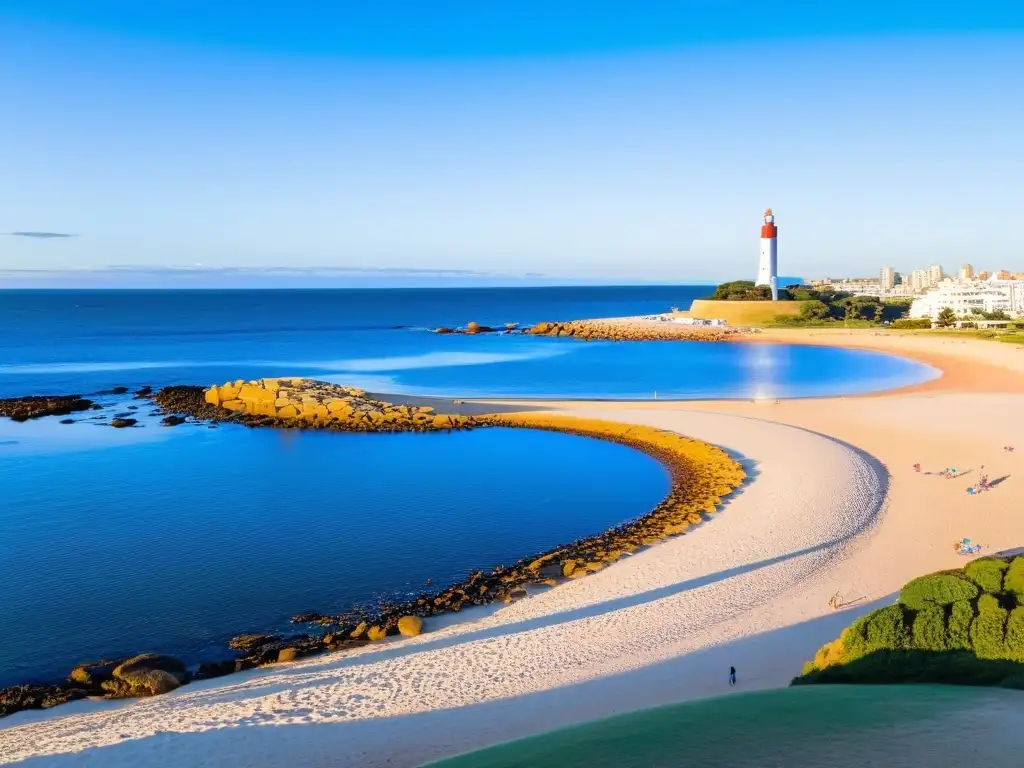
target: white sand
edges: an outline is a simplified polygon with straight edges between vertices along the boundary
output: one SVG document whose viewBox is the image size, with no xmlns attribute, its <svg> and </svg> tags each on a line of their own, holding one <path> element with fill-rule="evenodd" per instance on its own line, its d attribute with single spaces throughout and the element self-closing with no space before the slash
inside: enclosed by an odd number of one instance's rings
<svg viewBox="0 0 1024 768">
<path fill-rule="evenodd" d="M 765 403 L 573 404 L 566 412 L 656 425 L 708 440 L 740 453 L 754 477 L 714 521 L 584 579 L 563 585 L 476 620 L 439 629 L 413 640 L 192 685 L 167 696 L 121 704 L 80 702 L 45 713 L 21 713 L 0 721 L 0 761 L 38 756 L 31 765 L 405 766 L 521 735 L 642 706 L 726 692 L 725 674 L 730 664 L 739 668 L 740 690 L 784 685 L 823 642 L 832 639 L 854 616 L 879 605 L 912 576 L 963 563 L 950 545 L 966 535 L 995 551 L 1024 545 L 1019 462 L 1024 460 L 1024 444 L 1012 455 L 1000 449 L 1024 433 L 1024 395 L 920 394 Z M 992 480 L 1007 477 L 993 491 L 972 499 L 963 490 L 974 481 L 982 463 Z M 911 472 L 915 460 L 934 470 L 954 465 L 974 473 L 955 481 Z M 836 589 L 855 605 L 834 613 L 826 602 Z M 820 433 L 831 434 L 868 453 L 861 453 Z"/>
</svg>

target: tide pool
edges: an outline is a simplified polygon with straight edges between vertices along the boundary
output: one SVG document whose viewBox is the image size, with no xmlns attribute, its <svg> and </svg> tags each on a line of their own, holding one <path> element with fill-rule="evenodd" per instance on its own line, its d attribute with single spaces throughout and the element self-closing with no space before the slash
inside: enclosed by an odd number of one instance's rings
<svg viewBox="0 0 1024 768">
<path fill-rule="evenodd" d="M 223 655 L 230 636 L 247 631 L 301 631 L 287 622 L 292 614 L 313 609 L 333 614 L 438 588 L 465 578 L 469 571 L 488 569 L 605 529 L 648 512 L 668 492 L 669 476 L 657 461 L 624 446 L 564 434 L 512 429 L 485 429 L 455 433 L 353 434 L 193 425 L 116 430 L 83 422 L 67 426 L 47 420 L 4 425 L 3 440 L 17 443 L 0 460 L 0 584 L 0 633 L 0 685 L 65 676 L 77 662 L 144 651 L 171 653 L 191 662 Z"/>
</svg>

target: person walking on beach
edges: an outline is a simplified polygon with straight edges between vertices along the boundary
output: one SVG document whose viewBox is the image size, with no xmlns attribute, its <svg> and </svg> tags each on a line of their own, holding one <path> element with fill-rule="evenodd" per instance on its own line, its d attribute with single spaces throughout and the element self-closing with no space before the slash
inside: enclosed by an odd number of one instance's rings
<svg viewBox="0 0 1024 768">
<path fill-rule="evenodd" d="M 731 666 L 729 674 L 729 685 L 732 686 L 736 685 L 736 668 Z"/>
</svg>

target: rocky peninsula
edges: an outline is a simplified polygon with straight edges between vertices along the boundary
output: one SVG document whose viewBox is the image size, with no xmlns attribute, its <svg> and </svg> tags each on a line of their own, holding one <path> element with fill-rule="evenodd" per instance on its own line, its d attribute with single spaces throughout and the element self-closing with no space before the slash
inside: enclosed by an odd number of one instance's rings
<svg viewBox="0 0 1024 768">
<path fill-rule="evenodd" d="M 187 415 L 200 420 L 240 423 L 249 426 L 270 426 L 290 428 L 321 428 L 341 431 L 366 432 L 434 431 L 469 428 L 476 425 L 474 418 L 457 414 L 437 414 L 432 406 L 397 405 L 374 398 L 361 389 L 301 378 L 266 378 L 247 382 L 240 380 L 206 388 L 194 386 L 173 386 L 162 389 L 152 399 L 171 415 Z"/>
<path fill-rule="evenodd" d="M 581 320 L 564 322 L 541 322 L 525 330 L 525 335 L 565 337 L 588 341 L 725 341 L 753 331 L 745 328 L 696 326 L 634 318 L 611 318 L 607 319 Z"/>
<path fill-rule="evenodd" d="M 680 535 L 715 512 L 723 498 L 742 484 L 746 476 L 740 465 L 719 448 L 660 429 L 601 420 L 572 418 L 539 412 L 498 413 L 475 416 L 436 413 L 431 406 L 397 405 L 376 399 L 359 389 L 301 378 L 277 378 L 202 387 L 167 387 L 152 397 L 169 416 L 255 426 L 364 432 L 429 431 L 497 427 L 549 430 L 613 441 L 646 453 L 664 464 L 672 479 L 669 494 L 648 514 L 601 533 L 483 572 L 471 573 L 461 582 L 398 604 L 381 604 L 377 611 L 332 615 L 310 612 L 294 616 L 291 622 L 323 629 L 289 635 L 241 634 L 232 639 L 223 659 L 211 659 L 190 670 L 177 658 L 148 654 L 81 663 L 62 681 L 51 684 L 25 684 L 0 690 L 0 716 L 26 709 L 45 708 L 91 695 L 112 698 L 157 695 L 198 679 L 206 679 L 269 664 L 284 663 L 321 652 L 350 650 L 394 635 L 415 636 L 422 632 L 429 617 L 496 602 L 511 603 L 526 597 L 531 589 L 545 589 L 592 574 L 635 552 Z"/>
</svg>

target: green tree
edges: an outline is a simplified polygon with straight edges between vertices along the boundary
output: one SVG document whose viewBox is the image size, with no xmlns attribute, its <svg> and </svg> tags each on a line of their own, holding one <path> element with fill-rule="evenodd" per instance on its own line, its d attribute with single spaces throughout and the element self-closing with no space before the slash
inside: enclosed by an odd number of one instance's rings
<svg viewBox="0 0 1024 768">
<path fill-rule="evenodd" d="M 884 304 L 879 303 L 875 305 L 874 314 L 874 322 L 879 323 L 883 322 L 884 316 Z"/>
<path fill-rule="evenodd" d="M 956 315 L 953 309 L 949 307 L 944 307 L 939 312 L 937 318 L 937 324 L 939 327 L 946 328 L 952 326 L 956 320 Z"/>
<path fill-rule="evenodd" d="M 819 300 L 812 300 L 802 306 L 800 312 L 801 319 L 808 320 L 822 320 L 826 319 L 830 316 L 829 307 L 823 302 Z"/>
</svg>

